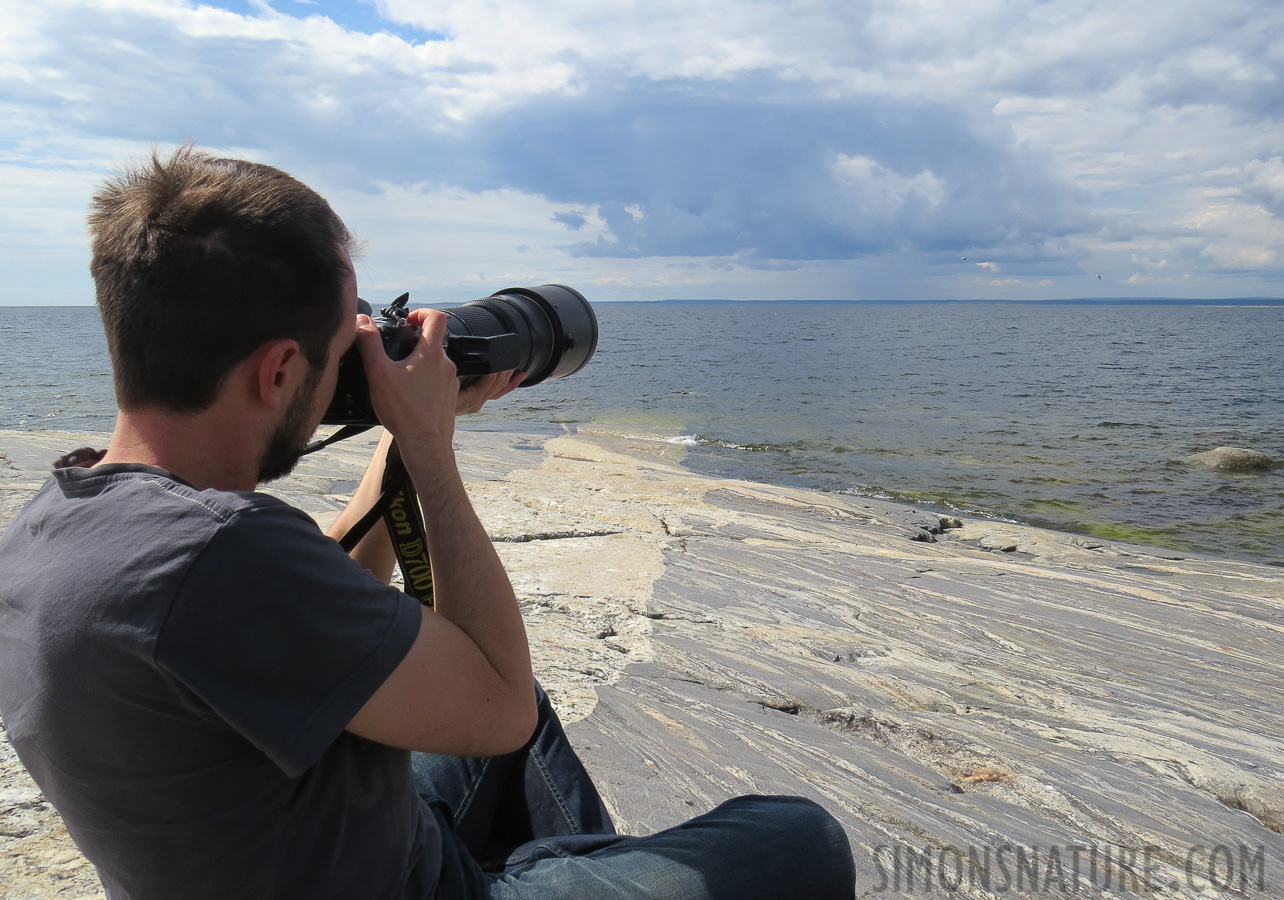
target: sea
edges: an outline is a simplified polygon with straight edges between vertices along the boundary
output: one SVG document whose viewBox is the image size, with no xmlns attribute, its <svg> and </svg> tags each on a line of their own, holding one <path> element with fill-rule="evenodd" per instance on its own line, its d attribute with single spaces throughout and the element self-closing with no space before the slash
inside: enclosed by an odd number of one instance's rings
<svg viewBox="0 0 1284 900">
<path fill-rule="evenodd" d="M 1247 447 L 1284 461 L 1284 303 L 1243 305 L 783 302 L 620 302 L 595 304 L 601 335 L 594 359 L 571 377 L 522 388 L 468 420 L 462 427 L 560 433 L 562 429 L 590 428 L 683 445 L 685 465 L 697 472 L 899 501 L 947 512 L 1024 523 L 1104 538 L 1284 566 L 1284 466 L 1256 474 L 1215 471 L 1186 458 L 1220 446 Z M 0 308 L 0 429 L 111 430 L 115 408 L 104 338 L 94 307 Z"/>
</svg>

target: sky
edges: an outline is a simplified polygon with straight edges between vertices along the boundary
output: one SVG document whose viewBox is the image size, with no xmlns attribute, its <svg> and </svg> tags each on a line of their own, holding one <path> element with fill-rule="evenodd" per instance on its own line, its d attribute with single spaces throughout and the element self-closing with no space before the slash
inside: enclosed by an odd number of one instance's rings
<svg viewBox="0 0 1284 900">
<path fill-rule="evenodd" d="M 116 171 L 189 140 L 211 151 L 279 166 L 320 191 L 364 243 L 357 271 L 363 296 L 377 303 L 408 289 L 415 302 L 467 301 L 513 285 L 569 283 L 593 300 L 718 299 L 1041 299 L 1083 297 L 1284 297 L 1284 5 L 1256 0 L 535 0 L 39 0 L 0 0 L 0 305 L 84 305 L 94 299 L 84 215 L 95 186 Z"/>
</svg>

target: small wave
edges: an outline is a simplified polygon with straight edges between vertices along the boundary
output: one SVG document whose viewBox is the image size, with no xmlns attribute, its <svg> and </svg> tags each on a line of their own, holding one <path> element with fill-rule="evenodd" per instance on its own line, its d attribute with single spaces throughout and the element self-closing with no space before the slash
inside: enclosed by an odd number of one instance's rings
<svg viewBox="0 0 1284 900">
<path fill-rule="evenodd" d="M 773 453 L 788 454 L 799 451 L 814 449 L 813 445 L 805 441 L 779 442 L 751 442 L 745 443 L 698 434 L 685 434 L 672 438 L 668 438 L 665 442 L 689 446 L 696 446 L 716 449 L 737 450 L 752 453 Z M 842 452 L 848 452 L 850 448 L 834 448 Z"/>
</svg>

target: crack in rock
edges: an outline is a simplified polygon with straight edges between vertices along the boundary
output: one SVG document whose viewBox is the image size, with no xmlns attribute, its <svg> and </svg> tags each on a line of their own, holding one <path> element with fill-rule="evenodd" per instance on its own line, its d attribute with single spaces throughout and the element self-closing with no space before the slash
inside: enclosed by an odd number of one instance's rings
<svg viewBox="0 0 1284 900">
<path fill-rule="evenodd" d="M 622 530 L 614 529 L 576 529 L 569 530 L 538 532 L 501 534 L 490 536 L 493 543 L 523 543 L 537 541 L 556 540 L 610 536 L 627 533 Z"/>
</svg>

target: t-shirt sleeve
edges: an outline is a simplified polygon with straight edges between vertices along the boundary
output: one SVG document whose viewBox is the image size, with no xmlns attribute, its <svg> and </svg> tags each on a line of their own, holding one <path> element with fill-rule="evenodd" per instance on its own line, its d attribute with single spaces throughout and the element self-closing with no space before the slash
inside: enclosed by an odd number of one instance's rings
<svg viewBox="0 0 1284 900">
<path fill-rule="evenodd" d="M 156 661 L 291 777 L 308 770 L 403 659 L 416 638 L 422 616 L 417 601 L 377 580 L 350 558 L 305 515 L 284 504 L 240 510 L 225 523 L 195 561 L 175 597 L 156 645 Z"/>
</svg>

